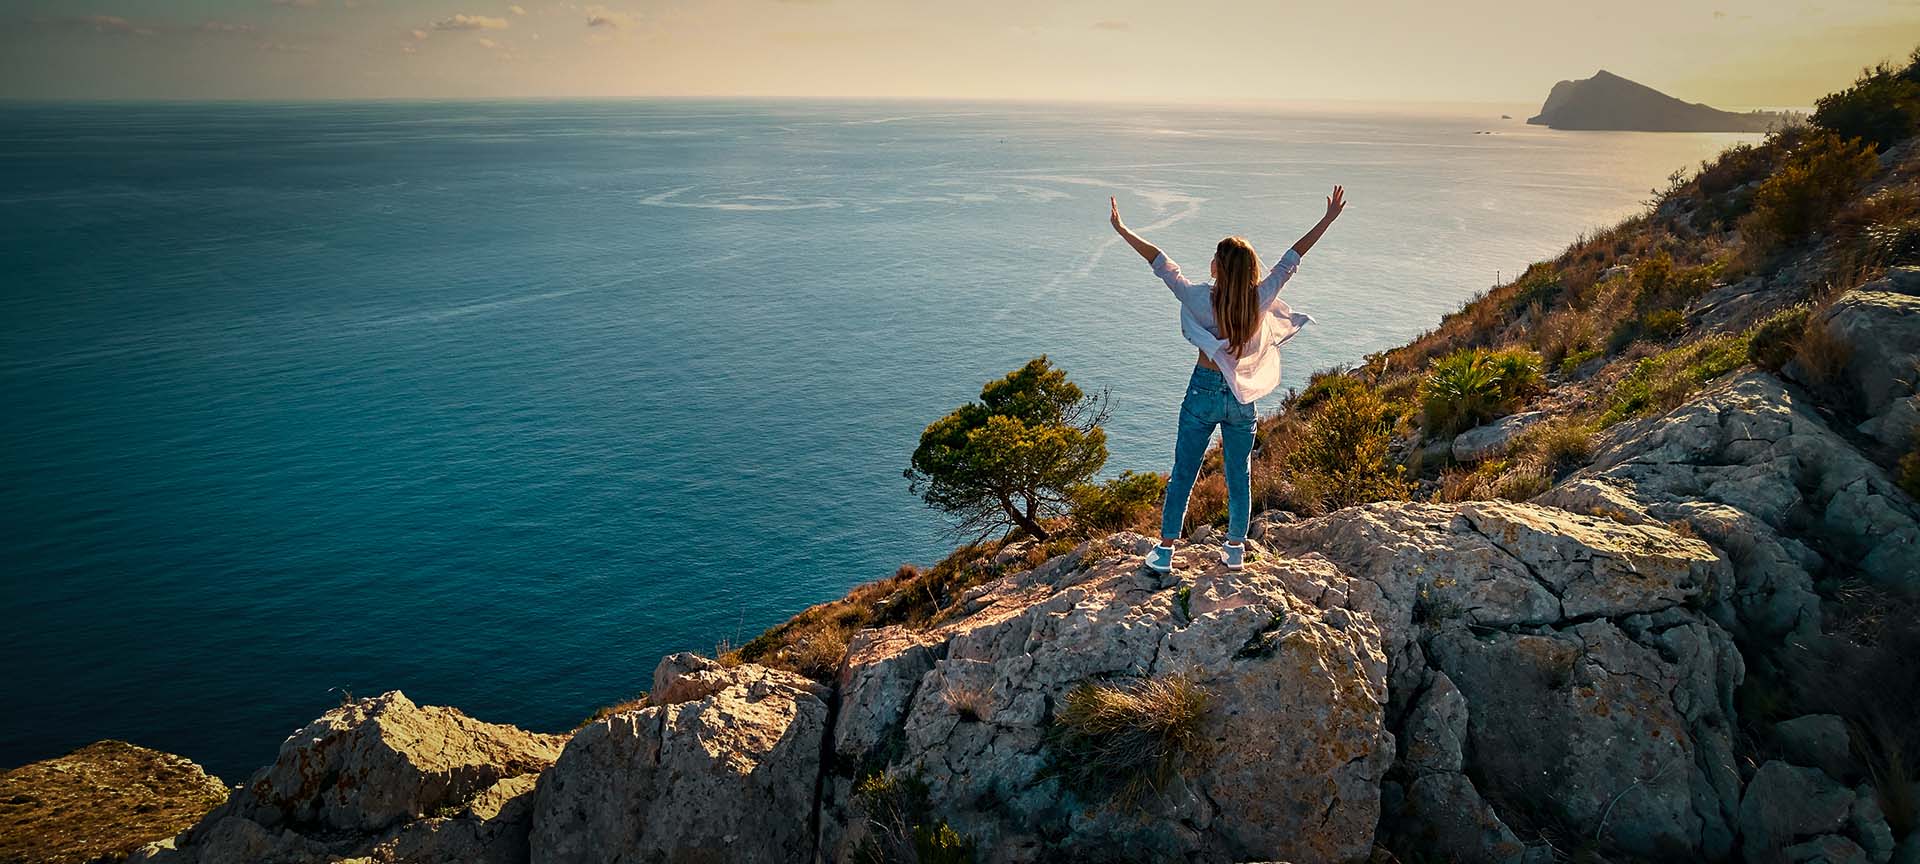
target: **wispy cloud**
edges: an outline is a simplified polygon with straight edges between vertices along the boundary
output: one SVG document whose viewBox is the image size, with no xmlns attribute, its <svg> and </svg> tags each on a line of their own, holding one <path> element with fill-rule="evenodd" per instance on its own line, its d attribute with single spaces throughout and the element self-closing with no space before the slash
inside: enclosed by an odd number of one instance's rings
<svg viewBox="0 0 1920 864">
<path fill-rule="evenodd" d="M 149 36 L 155 35 L 157 31 L 155 27 L 134 22 L 122 17 L 102 14 L 91 14 L 82 16 L 42 17 L 31 18 L 30 22 L 38 26 L 52 28 L 89 31 L 103 34 Z"/>
<path fill-rule="evenodd" d="M 523 16 L 527 14 L 527 12 L 522 6 L 516 5 L 509 5 L 508 10 L 517 16 Z"/>
<path fill-rule="evenodd" d="M 431 25 L 433 30 L 448 31 L 501 30 L 510 27 L 506 18 L 461 14 L 456 15 L 436 21 Z"/>
<path fill-rule="evenodd" d="M 1095 22 L 1092 26 L 1095 30 L 1118 32 L 1131 30 L 1131 25 L 1129 21 L 1109 19 Z"/>
</svg>

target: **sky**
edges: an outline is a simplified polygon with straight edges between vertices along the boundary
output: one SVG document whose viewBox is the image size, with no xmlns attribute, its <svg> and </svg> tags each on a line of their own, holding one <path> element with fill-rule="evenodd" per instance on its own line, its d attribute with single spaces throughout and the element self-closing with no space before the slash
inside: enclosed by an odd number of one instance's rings
<svg viewBox="0 0 1920 864">
<path fill-rule="evenodd" d="M 1731 108 L 1804 106 L 1847 83 L 1869 61 L 1903 58 L 1920 43 L 1920 0 L 1829 0 L 1758 3 L 1729 0 L 1535 0 L 1524 2 L 1405 0 L 1189 0 L 1177 3 L 1134 0 L 661 0 L 597 3 L 479 0 L 0 0 L 0 98 L 65 99 L 718 98 L 885 98 L 1080 100 L 1167 103 L 1538 103 L 1554 82 L 1606 69 L 1682 98 Z"/>
</svg>

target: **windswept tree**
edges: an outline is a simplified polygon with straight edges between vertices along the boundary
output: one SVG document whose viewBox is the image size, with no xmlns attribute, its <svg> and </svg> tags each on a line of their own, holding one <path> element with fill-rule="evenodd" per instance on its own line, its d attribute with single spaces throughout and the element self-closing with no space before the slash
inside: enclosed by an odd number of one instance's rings
<svg viewBox="0 0 1920 864">
<path fill-rule="evenodd" d="M 1050 535 L 1041 522 L 1066 512 L 1074 488 L 1092 478 L 1108 457 L 1102 423 L 1107 419 L 1105 395 L 1087 396 L 1043 355 L 982 388 L 979 401 L 961 406 L 927 427 L 905 473 L 910 491 L 920 495 L 929 506 L 959 517 L 958 531 L 984 536 L 1000 529 L 1016 527 L 1041 540 Z"/>
</svg>

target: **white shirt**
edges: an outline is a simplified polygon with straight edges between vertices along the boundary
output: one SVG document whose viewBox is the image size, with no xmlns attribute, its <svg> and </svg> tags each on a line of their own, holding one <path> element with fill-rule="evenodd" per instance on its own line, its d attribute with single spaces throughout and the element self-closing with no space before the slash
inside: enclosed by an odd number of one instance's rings
<svg viewBox="0 0 1920 864">
<path fill-rule="evenodd" d="M 1177 265 L 1162 252 L 1152 263 L 1152 268 L 1180 301 L 1182 335 L 1217 365 L 1238 401 L 1246 405 L 1271 393 L 1279 385 L 1281 369 L 1278 346 L 1294 337 L 1312 318 L 1307 314 L 1296 312 L 1278 298 L 1281 288 L 1299 268 L 1300 255 L 1290 248 L 1257 287 L 1258 325 L 1250 346 L 1242 356 L 1235 356 L 1221 335 L 1211 307 L 1212 283 L 1192 283 L 1184 277 Z"/>
</svg>

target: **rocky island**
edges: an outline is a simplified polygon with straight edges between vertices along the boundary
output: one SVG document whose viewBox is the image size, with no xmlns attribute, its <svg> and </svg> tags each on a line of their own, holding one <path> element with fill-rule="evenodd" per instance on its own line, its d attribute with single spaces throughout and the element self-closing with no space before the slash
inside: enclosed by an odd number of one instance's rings
<svg viewBox="0 0 1920 864">
<path fill-rule="evenodd" d="M 1004 538 L 966 545 L 932 568 L 910 567 L 803 612 L 735 651 L 673 655 L 633 674 L 639 694 L 558 735 L 489 723 L 392 693 L 349 700 L 288 737 L 275 760 L 224 798 L 181 759 L 67 757 L 103 770 L 26 766 L 0 778 L 11 860 L 186 862 L 841 862 L 1236 861 L 1345 862 L 1920 862 L 1920 502 L 1920 63 L 1826 100 L 1812 122 L 1736 148 L 1663 193 L 1646 213 L 1586 239 L 1471 302 L 1412 343 L 1317 376 L 1260 427 L 1250 564 L 1232 573 L 1209 552 L 1223 512 L 1218 473 L 1202 477 L 1173 574 L 1143 569 L 1157 477 L 1131 475 L 1073 491 L 1071 507 Z M 181 790 L 159 819 L 76 821 L 136 788 Z"/>
<path fill-rule="evenodd" d="M 1771 112 L 1737 113 L 1716 109 L 1700 103 L 1688 103 L 1602 69 L 1589 79 L 1563 80 L 1554 85 L 1539 113 L 1526 123 L 1565 130 L 1685 132 L 1765 132 L 1783 123 L 1787 115 Z"/>
</svg>

